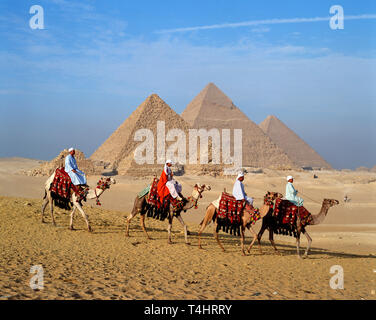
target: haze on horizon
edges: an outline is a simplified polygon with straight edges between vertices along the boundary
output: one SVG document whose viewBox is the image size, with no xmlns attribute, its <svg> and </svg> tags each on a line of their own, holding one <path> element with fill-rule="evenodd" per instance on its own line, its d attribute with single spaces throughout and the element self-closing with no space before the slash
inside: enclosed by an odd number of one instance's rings
<svg viewBox="0 0 376 320">
<path fill-rule="evenodd" d="M 275 115 L 314 149 L 336 169 L 349 168 L 354 169 L 361 166 L 372 167 L 376 165 L 376 71 L 375 2 L 368 0 L 358 3 L 348 0 L 341 1 L 345 14 L 345 30 L 331 30 L 327 21 L 312 18 L 328 16 L 332 1 L 252 1 L 201 1 L 179 2 L 167 0 L 162 2 L 145 1 L 51 0 L 42 0 L 35 3 L 43 7 L 45 30 L 32 30 L 29 26 L 31 2 L 5 0 L 0 3 L 0 113 L 0 157 L 23 157 L 47 160 L 54 158 L 62 149 L 74 146 L 90 156 L 125 119 L 152 93 L 156 93 L 179 114 L 207 83 L 213 82 L 252 120 L 258 124 L 269 115 Z M 268 21 L 275 19 L 287 23 L 258 24 L 253 21 Z M 346 20 L 346 15 L 357 17 L 366 16 L 371 18 Z M 315 22 L 293 23 L 297 18 Z"/>
</svg>

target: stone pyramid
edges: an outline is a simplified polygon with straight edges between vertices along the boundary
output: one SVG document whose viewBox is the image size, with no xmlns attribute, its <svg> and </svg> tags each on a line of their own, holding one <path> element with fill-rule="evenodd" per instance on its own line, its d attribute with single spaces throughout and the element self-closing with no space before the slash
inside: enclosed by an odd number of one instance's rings
<svg viewBox="0 0 376 320">
<path fill-rule="evenodd" d="M 187 106 L 181 115 L 183 119 L 189 123 L 194 128 L 204 128 L 208 129 L 212 128 L 225 129 L 242 129 L 242 150 L 243 160 L 242 158 L 243 167 L 264 167 L 279 169 L 286 169 L 294 167 L 294 165 L 285 152 L 278 147 L 260 128 L 257 124 L 252 121 L 238 108 L 233 103 L 215 84 L 209 83 Z M 230 150 L 233 150 L 233 142 L 231 142 Z"/>
<path fill-rule="evenodd" d="M 322 168 L 331 169 L 331 165 L 325 161 L 322 157 L 305 142 L 294 132 L 290 129 L 281 121 L 275 116 L 269 115 L 263 122 L 259 124 L 260 128 L 283 150 L 284 150 L 289 157 L 297 165 L 301 167 L 317 167 Z"/>
<path fill-rule="evenodd" d="M 188 137 L 190 126 L 156 94 L 152 94 L 135 110 L 91 156 L 91 160 L 101 161 L 109 163 L 109 167 L 117 171 L 117 173 L 122 175 L 141 176 L 160 175 L 163 165 L 157 161 L 157 122 L 163 120 L 166 134 L 172 129 L 178 129 L 184 132 L 186 136 L 185 145 L 188 152 Z M 141 165 L 135 161 L 135 151 L 142 141 L 135 141 L 135 133 L 141 129 L 146 129 L 152 131 L 154 138 L 154 161 L 152 165 L 146 163 Z M 170 142 L 166 140 L 165 147 L 166 152 L 175 141 Z M 200 171 L 200 167 L 187 165 L 185 168 Z M 174 162 L 179 161 L 171 157 Z"/>
</svg>

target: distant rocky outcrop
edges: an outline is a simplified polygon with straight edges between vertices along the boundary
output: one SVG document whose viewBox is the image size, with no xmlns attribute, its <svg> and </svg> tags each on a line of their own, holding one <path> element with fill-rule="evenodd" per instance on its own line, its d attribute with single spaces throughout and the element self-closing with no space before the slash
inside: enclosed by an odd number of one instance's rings
<svg viewBox="0 0 376 320">
<path fill-rule="evenodd" d="M 49 176 L 58 168 L 65 166 L 65 158 L 69 153 L 68 149 L 64 149 L 60 154 L 51 161 L 47 161 L 43 163 L 38 167 L 28 171 L 20 172 L 23 174 L 30 176 Z M 77 162 L 78 168 L 82 171 L 87 175 L 100 175 L 106 167 L 106 163 L 101 161 L 93 161 L 85 157 L 84 153 L 76 149 L 75 152 L 75 158 Z"/>
</svg>

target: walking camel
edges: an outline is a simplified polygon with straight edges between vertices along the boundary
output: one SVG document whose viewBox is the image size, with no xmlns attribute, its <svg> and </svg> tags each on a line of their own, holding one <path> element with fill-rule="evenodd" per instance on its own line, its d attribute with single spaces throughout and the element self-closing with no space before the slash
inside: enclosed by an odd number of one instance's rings
<svg viewBox="0 0 376 320">
<path fill-rule="evenodd" d="M 211 186 L 202 185 L 198 183 L 193 188 L 191 196 L 187 198 L 188 202 L 177 212 L 173 212 L 173 208 L 171 204 L 170 206 L 167 218 L 168 218 L 168 243 L 171 244 L 171 235 L 172 223 L 174 216 L 175 216 L 184 228 L 185 242 L 187 244 L 189 244 L 188 239 L 188 232 L 187 227 L 183 219 L 180 214 L 183 211 L 189 210 L 194 207 L 197 208 L 198 202 L 201 197 L 202 199 L 202 193 L 206 190 L 211 190 Z M 149 240 L 151 239 L 146 230 L 145 225 L 145 218 L 147 211 L 152 208 L 147 202 L 148 193 L 140 198 L 137 195 L 136 197 L 133 208 L 130 215 L 127 218 L 126 232 L 126 236 L 129 237 L 129 228 L 131 220 L 140 212 L 140 224 L 142 229 L 146 235 Z"/>
<path fill-rule="evenodd" d="M 89 189 L 85 199 L 94 199 L 98 200 L 105 190 L 110 188 L 111 185 L 116 183 L 115 179 L 111 178 L 107 178 L 101 177 L 97 184 L 96 188 L 92 189 Z M 47 180 L 45 184 L 45 190 L 44 201 L 42 205 L 42 211 L 41 213 L 42 223 L 44 223 L 44 212 L 47 205 L 50 204 L 50 209 L 52 221 L 53 225 L 56 226 L 53 212 L 54 202 L 51 194 L 50 187 L 54 179 L 55 174 L 54 172 Z M 91 232 L 93 231 L 90 225 L 87 214 L 83 210 L 81 201 L 78 200 L 76 195 L 71 189 L 71 201 L 73 204 L 73 209 L 70 215 L 70 230 L 74 230 L 73 224 L 73 220 L 76 209 L 80 212 L 86 223 L 88 231 Z"/>
<path fill-rule="evenodd" d="M 218 229 L 217 213 L 217 209 L 212 203 L 206 208 L 206 213 L 203 219 L 200 224 L 200 228 L 198 234 L 198 245 L 200 249 L 202 249 L 201 242 L 201 235 L 204 230 L 208 224 L 212 221 L 215 223 L 214 233 L 214 237 L 224 253 L 225 249 L 219 239 L 218 235 L 219 227 Z M 241 244 L 242 255 L 245 256 L 244 242 L 245 238 L 244 234 L 246 227 L 253 235 L 253 239 L 248 250 L 249 254 L 250 250 L 257 238 L 257 234 L 252 227 L 251 222 L 251 214 L 245 210 L 243 210 L 240 215 L 241 215 L 241 224 L 240 228 Z M 267 205 L 265 204 L 259 209 L 261 217 L 268 211 Z M 280 194 L 272 192 L 268 192 L 266 196 L 272 199 L 277 198 Z"/>
<path fill-rule="evenodd" d="M 311 215 L 311 219 L 308 219 L 308 223 L 304 226 L 301 222 L 300 217 L 298 214 L 292 227 L 292 232 L 287 233 L 284 235 L 292 235 L 296 236 L 297 253 L 299 258 L 301 258 L 300 251 L 300 236 L 302 232 L 305 235 L 308 241 L 307 247 L 304 254 L 304 257 L 307 257 L 311 246 L 312 240 L 307 231 L 306 230 L 306 226 L 311 225 L 317 225 L 323 222 L 330 208 L 334 206 L 339 204 L 339 201 L 334 199 L 324 199 L 321 208 L 320 212 L 316 215 Z M 269 238 L 273 247 L 274 247 L 275 252 L 279 252 L 277 249 L 273 240 L 273 233 L 276 233 L 281 226 L 283 227 L 285 225 L 278 224 L 278 218 L 273 215 L 273 206 L 269 206 L 269 209 L 267 213 L 263 218 L 262 222 L 262 226 L 257 236 L 259 247 L 260 252 L 262 253 L 260 241 L 265 230 L 268 229 L 269 231 Z"/>
</svg>

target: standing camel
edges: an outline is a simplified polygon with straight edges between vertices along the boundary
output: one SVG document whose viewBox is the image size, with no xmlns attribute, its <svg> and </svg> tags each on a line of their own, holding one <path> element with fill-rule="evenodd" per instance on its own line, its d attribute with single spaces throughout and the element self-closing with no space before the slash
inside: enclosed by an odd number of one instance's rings
<svg viewBox="0 0 376 320">
<path fill-rule="evenodd" d="M 115 179 L 111 178 L 106 178 L 102 177 L 98 182 L 97 186 L 93 189 L 89 189 L 85 199 L 94 199 L 98 200 L 105 190 L 110 188 L 110 185 L 116 183 Z M 44 212 L 47 205 L 50 204 L 50 209 L 52 221 L 54 226 L 57 226 L 54 218 L 53 209 L 54 205 L 50 189 L 51 183 L 53 182 L 55 173 L 48 178 L 45 184 L 45 190 L 44 201 L 42 205 L 42 211 L 41 213 L 42 223 L 44 223 Z M 84 211 L 82 207 L 82 203 L 77 198 L 76 194 L 71 191 L 71 201 L 73 204 L 73 209 L 70 215 L 70 230 L 74 230 L 73 225 L 73 220 L 76 209 L 80 212 L 85 221 L 87 225 L 88 231 L 91 233 L 92 229 L 88 220 L 88 217 Z"/>
<path fill-rule="evenodd" d="M 312 240 L 305 228 L 309 225 L 317 225 L 321 223 L 325 218 L 330 208 L 334 206 L 339 204 L 339 201 L 334 199 L 323 199 L 322 206 L 320 212 L 316 215 L 311 215 L 311 219 L 308 220 L 308 224 L 304 226 L 301 222 L 298 214 L 292 227 L 292 232 L 288 234 L 296 236 L 297 253 L 299 258 L 301 258 L 300 251 L 300 236 L 302 232 L 305 235 L 308 241 L 308 244 L 304 256 L 307 257 L 311 246 Z M 266 229 L 270 230 L 269 231 L 269 237 L 272 244 L 276 252 L 278 252 L 273 240 L 273 233 L 278 232 L 277 220 L 278 218 L 273 215 L 273 208 L 269 207 L 270 209 L 266 215 L 263 219 L 262 226 L 258 234 L 257 238 L 260 250 L 261 252 L 261 246 L 260 241 L 263 234 Z"/>
<path fill-rule="evenodd" d="M 217 216 L 217 207 L 212 203 L 206 208 L 206 213 L 204 218 L 200 224 L 200 228 L 198 234 L 198 245 L 200 249 L 202 249 L 201 242 L 201 235 L 205 228 L 211 221 L 215 222 L 214 237 L 222 250 L 225 251 L 225 250 L 219 239 L 218 234 L 219 229 L 218 225 Z M 257 238 L 257 234 L 252 227 L 251 222 L 252 222 L 251 217 L 252 219 L 251 213 L 244 209 L 241 214 L 241 224 L 240 228 L 241 244 L 242 255 L 245 256 L 244 243 L 245 238 L 244 234 L 246 227 L 253 235 L 253 239 L 249 248 L 248 251 L 249 252 L 254 243 Z M 268 211 L 267 205 L 264 204 L 264 206 L 260 208 L 260 214 L 262 218 L 264 212 Z M 274 193 L 268 192 L 267 196 L 273 197 L 277 197 L 278 193 Z"/>
<path fill-rule="evenodd" d="M 188 234 L 187 227 L 184 221 L 180 215 L 181 211 L 186 211 L 194 207 L 197 208 L 197 205 L 200 198 L 202 198 L 202 193 L 206 190 L 211 190 L 211 187 L 206 185 L 196 184 L 192 192 L 191 197 L 188 197 L 188 202 L 177 212 L 173 212 L 173 208 L 171 204 L 170 206 L 168 216 L 168 243 L 171 244 L 171 235 L 172 223 L 174 216 L 175 216 L 184 228 L 185 239 L 185 243 L 189 245 L 188 238 Z M 133 208 L 130 215 L 127 217 L 126 236 L 129 237 L 129 228 L 131 220 L 140 212 L 140 224 L 144 232 L 149 240 L 151 239 L 148 234 L 145 227 L 145 216 L 147 212 L 151 206 L 147 202 L 148 193 L 140 198 L 137 195 L 136 197 Z"/>
</svg>

